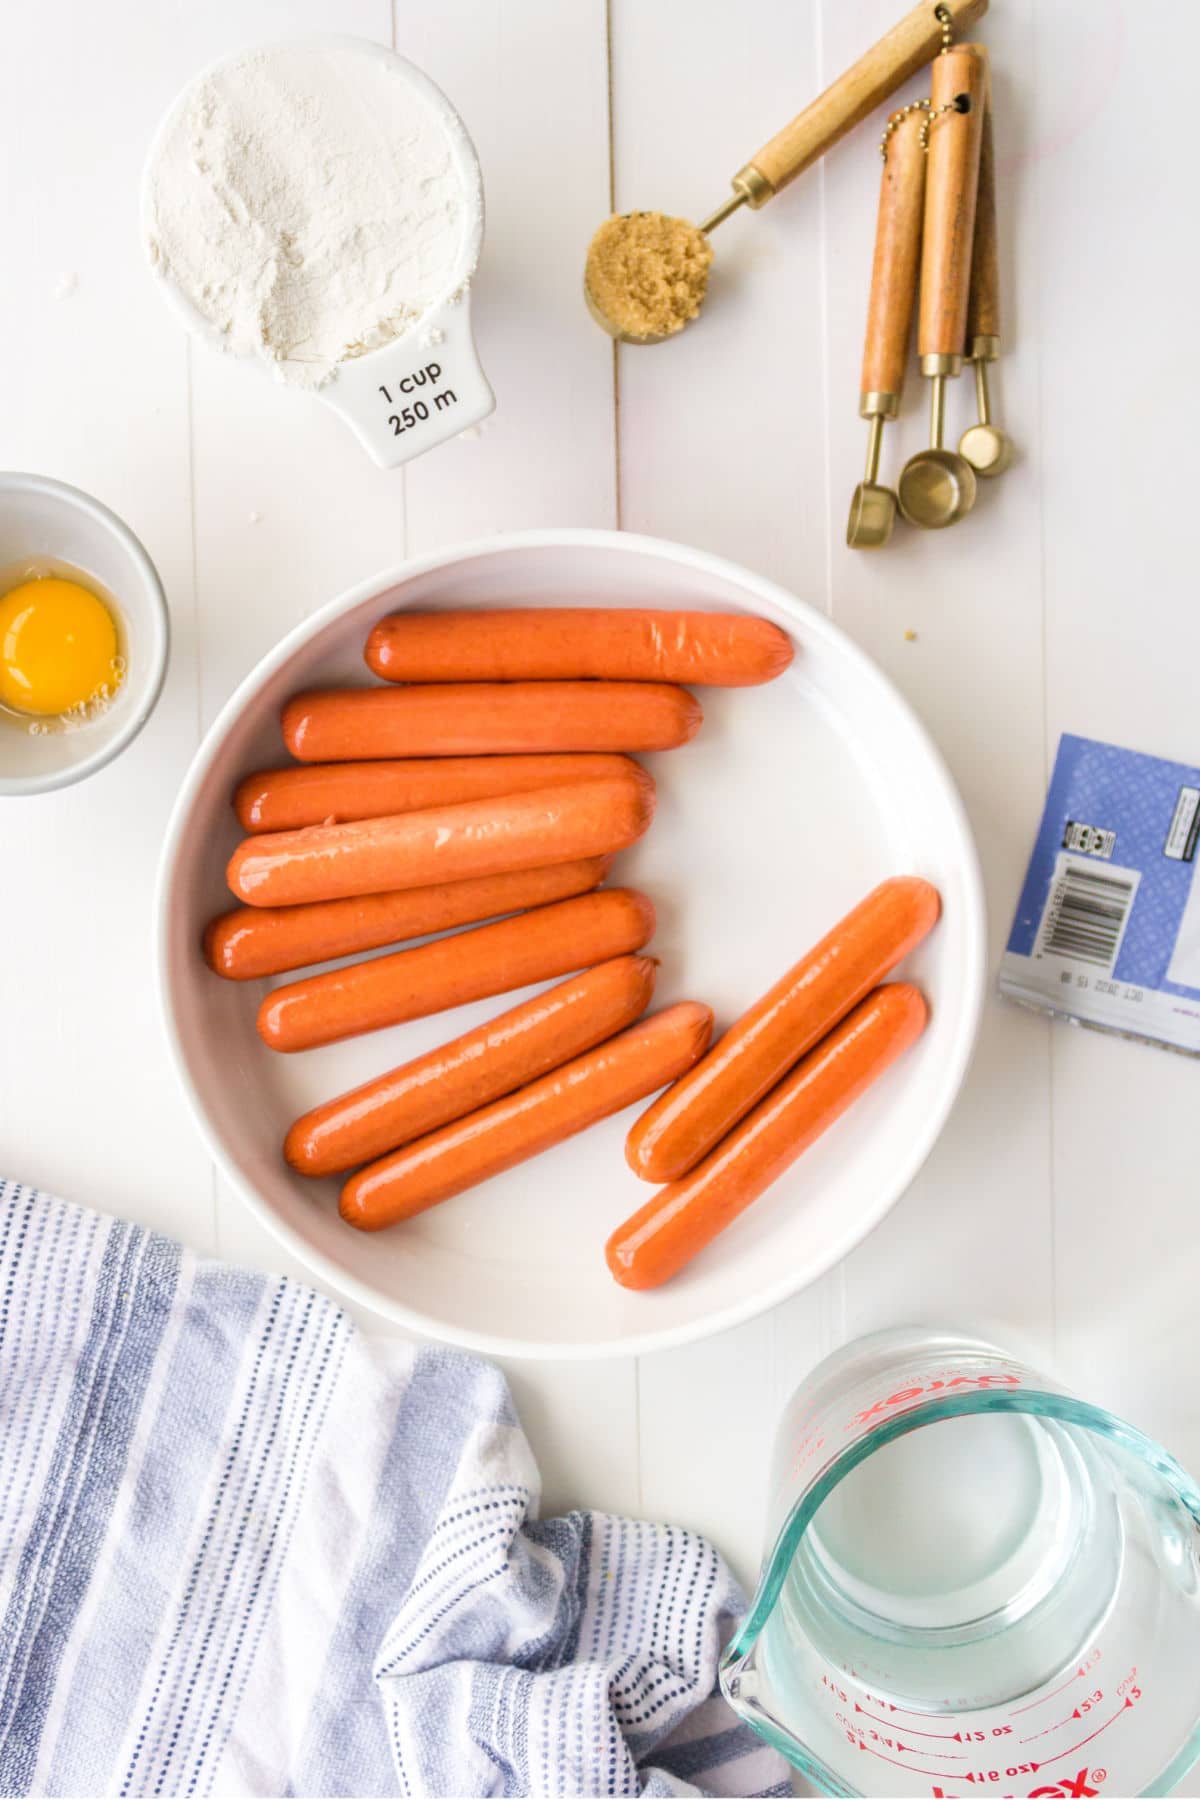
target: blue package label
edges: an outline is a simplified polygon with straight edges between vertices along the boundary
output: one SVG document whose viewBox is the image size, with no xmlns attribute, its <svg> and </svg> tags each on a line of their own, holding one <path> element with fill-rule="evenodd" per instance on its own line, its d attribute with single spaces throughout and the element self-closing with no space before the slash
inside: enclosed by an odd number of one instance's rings
<svg viewBox="0 0 1200 1800">
<path fill-rule="evenodd" d="M 1013 1000 L 1080 1022 L 1200 1056 L 1200 888 L 1196 880 L 1200 834 L 1200 769 L 1064 733 L 1059 744 L 1047 800 L 999 975 L 999 990 Z"/>
</svg>

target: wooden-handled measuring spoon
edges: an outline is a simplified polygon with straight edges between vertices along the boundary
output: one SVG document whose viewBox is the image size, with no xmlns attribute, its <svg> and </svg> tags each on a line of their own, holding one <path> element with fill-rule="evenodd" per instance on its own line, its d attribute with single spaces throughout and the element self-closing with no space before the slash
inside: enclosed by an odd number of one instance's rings
<svg viewBox="0 0 1200 1800">
<path fill-rule="evenodd" d="M 923 143 L 924 115 L 916 108 L 891 123 L 885 145 L 860 392 L 859 414 L 870 421 L 865 478 L 854 491 L 845 541 L 852 548 L 882 548 L 892 535 L 897 503 L 895 492 L 877 481 L 884 421 L 897 418 L 902 393 L 917 282 L 924 202 L 926 154 Z"/>
<path fill-rule="evenodd" d="M 922 373 L 930 380 L 930 447 L 909 458 L 897 484 L 900 509 L 910 522 L 931 530 L 951 525 L 971 509 L 976 496 L 975 471 L 964 457 L 943 447 L 945 381 L 961 372 L 964 354 L 981 142 L 988 81 L 987 52 L 981 45 L 962 45 L 945 51 L 932 63 L 931 96 L 933 110 L 929 126 L 918 339 Z"/>
<path fill-rule="evenodd" d="M 987 10 L 988 0 L 919 0 L 918 4 L 824 92 L 778 133 L 732 178 L 732 194 L 696 227 L 659 213 L 617 215 L 599 228 L 589 249 L 584 278 L 584 298 L 593 317 L 612 337 L 627 343 L 646 344 L 666 341 L 689 321 L 686 313 L 672 319 L 668 329 L 638 331 L 625 322 L 637 312 L 625 304 L 629 296 L 679 277 L 669 258 L 685 256 L 693 268 L 699 263 L 698 290 L 692 313 L 699 313 L 708 258 L 706 236 L 743 204 L 757 210 L 808 168 L 897 89 L 957 33 L 974 24 Z M 659 221 L 663 227 L 679 226 L 692 240 L 681 247 L 664 228 L 660 242 L 622 243 L 620 226 L 640 220 Z"/>
<path fill-rule="evenodd" d="M 967 428 L 960 439 L 958 450 L 980 477 L 996 477 L 1010 466 L 1014 449 L 1011 438 L 992 420 L 987 364 L 997 360 L 1000 351 L 999 268 L 991 97 L 989 93 L 982 134 L 975 232 L 967 323 L 966 354 L 973 364 L 979 422 Z"/>
</svg>

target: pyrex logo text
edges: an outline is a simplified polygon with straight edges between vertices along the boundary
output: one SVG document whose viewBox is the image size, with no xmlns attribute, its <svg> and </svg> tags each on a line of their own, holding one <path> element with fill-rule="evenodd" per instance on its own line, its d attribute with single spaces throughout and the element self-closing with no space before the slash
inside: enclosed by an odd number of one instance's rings
<svg viewBox="0 0 1200 1800">
<path fill-rule="evenodd" d="M 890 1408 L 910 1402 L 934 1393 L 967 1388 L 975 1389 L 1010 1388 L 1021 1385 L 1020 1377 L 1015 1374 L 988 1374 L 979 1376 L 958 1376 L 945 1380 L 938 1379 L 928 1383 L 901 1389 L 855 1415 L 845 1428 L 850 1430 L 870 1423 Z"/>
<path fill-rule="evenodd" d="M 1027 1800 L 1095 1800 L 1099 1790 L 1089 1784 L 1089 1770 L 1085 1765 L 1075 1776 L 1050 1785 L 1040 1786 L 1027 1791 Z M 932 1789 L 933 1800 L 958 1800 L 938 1785 Z"/>
</svg>

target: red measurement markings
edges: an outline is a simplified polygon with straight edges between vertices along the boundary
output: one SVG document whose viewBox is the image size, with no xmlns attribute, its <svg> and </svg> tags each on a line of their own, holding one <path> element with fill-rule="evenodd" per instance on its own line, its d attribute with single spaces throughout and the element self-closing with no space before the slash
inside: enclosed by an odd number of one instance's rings
<svg viewBox="0 0 1200 1800">
<path fill-rule="evenodd" d="M 926 1719 L 931 1715 L 926 1711 L 915 1711 L 911 1709 L 906 1709 L 896 1706 L 892 1706 L 889 1710 L 910 1718 L 920 1717 Z M 915 1732 L 914 1735 L 920 1735 Z"/>
<path fill-rule="evenodd" d="M 907 1728 L 911 1735 L 962 1742 L 960 1733 L 919 1731 L 911 1726 Z M 870 1713 L 855 1701 L 855 1712 L 860 1714 L 878 1724 L 886 1725 L 888 1721 Z M 925 1716 L 913 1714 L 908 1716 Z M 892 1709 L 898 1711 L 901 1709 Z"/>
<path fill-rule="evenodd" d="M 895 1758 L 883 1754 L 860 1739 L 858 1743 L 860 1749 L 891 1765 L 904 1770 L 909 1774 L 924 1775 L 935 1781 L 939 1781 L 950 1778 L 943 1772 L 917 1768 L 910 1764 L 899 1761 Z"/>
<path fill-rule="evenodd" d="M 1024 1745 L 1034 1741 L 1042 1736 L 1058 1731 L 1087 1716 L 1103 1698 L 1103 1689 L 1097 1689 L 1086 1699 L 1079 1704 L 1067 1717 L 1053 1725 L 1020 1741 Z"/>
<path fill-rule="evenodd" d="M 931 1716 L 928 1710 L 924 1711 L 904 1708 L 864 1688 L 865 1698 L 872 1704 L 889 1713 L 899 1714 L 905 1717 L 927 1719 Z M 847 1671 L 851 1679 L 861 1680 L 856 1670 L 852 1669 Z M 821 1678 L 827 1685 L 831 1685 L 826 1677 Z M 914 1731 L 913 1735 L 922 1735 Z M 859 1703 L 855 1702 L 857 1708 Z"/>
<path fill-rule="evenodd" d="M 1097 1648 L 1086 1664 L 1082 1665 L 1059 1687 L 1017 1709 L 1013 1709 L 1012 1716 L 1015 1717 L 1046 1703 L 1066 1691 L 1076 1680 L 1085 1678 L 1100 1659 L 1100 1652 Z"/>
<path fill-rule="evenodd" d="M 1090 1743 L 1119 1719 L 1134 1703 L 1134 1698 L 1128 1695 L 1119 1708 L 1098 1728 L 1082 1740 L 1071 1747 L 1043 1760 L 1042 1766 L 1047 1766 L 1054 1761 L 1073 1754 Z"/>
<path fill-rule="evenodd" d="M 938 1752 L 923 1746 L 919 1751 L 913 1746 L 904 1744 L 900 1738 L 882 1734 L 874 1729 L 861 1727 L 839 1711 L 835 1716 L 836 1721 L 846 1733 L 849 1742 L 860 1748 L 878 1746 L 893 1750 L 900 1754 L 919 1754 L 942 1760 L 962 1761 L 967 1759 L 960 1753 Z"/>
</svg>

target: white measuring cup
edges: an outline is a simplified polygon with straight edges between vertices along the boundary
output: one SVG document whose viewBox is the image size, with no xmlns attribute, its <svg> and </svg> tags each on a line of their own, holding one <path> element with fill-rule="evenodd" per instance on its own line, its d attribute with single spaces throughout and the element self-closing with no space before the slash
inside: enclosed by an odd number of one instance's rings
<svg viewBox="0 0 1200 1800">
<path fill-rule="evenodd" d="M 420 68 L 394 52 L 362 38 L 324 34 L 299 40 L 308 49 L 334 48 L 369 58 L 406 83 L 436 117 L 445 136 L 467 205 L 457 257 L 443 296 L 432 303 L 406 333 L 380 347 L 341 362 L 316 395 L 345 421 L 373 460 L 382 467 L 396 467 L 478 424 L 494 410 L 496 400 L 480 363 L 472 331 L 470 282 L 480 258 L 484 226 L 482 179 L 477 154 L 461 118 L 440 89 Z M 159 124 L 147 156 L 142 191 L 143 238 L 150 236 L 151 177 L 161 150 L 196 85 L 247 54 L 241 50 L 208 66 L 179 94 Z M 174 282 L 155 271 L 167 300 L 193 335 L 215 349 L 229 352 L 225 337 Z M 270 372 L 268 361 L 245 353 L 238 359 Z M 265 51 L 286 46 L 265 45 Z"/>
<path fill-rule="evenodd" d="M 751 1612 L 722 1660 L 722 1686 L 733 1707 L 827 1794 L 877 1796 L 1038 1796 L 1058 1800 L 1168 1792 L 1200 1756 L 1200 1490 L 1165 1451 L 1131 1427 L 985 1343 L 907 1328 L 856 1341 L 823 1363 L 792 1397 L 780 1427 L 771 1478 L 768 1552 Z"/>
</svg>

